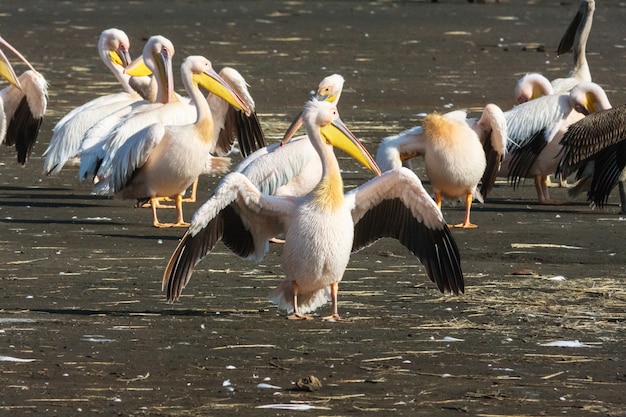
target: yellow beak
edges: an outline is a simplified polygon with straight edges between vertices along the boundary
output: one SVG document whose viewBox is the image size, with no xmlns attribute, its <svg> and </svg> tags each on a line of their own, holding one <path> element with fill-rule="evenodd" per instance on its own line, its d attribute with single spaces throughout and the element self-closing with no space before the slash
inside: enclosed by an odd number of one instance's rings
<svg viewBox="0 0 626 417">
<path fill-rule="evenodd" d="M 110 60 L 115 64 L 125 68 L 131 63 L 130 53 L 125 49 L 118 49 L 114 51 L 109 51 Z"/>
<path fill-rule="evenodd" d="M 165 48 L 158 53 L 153 55 L 154 61 L 157 67 L 157 72 L 154 76 L 158 77 L 161 85 L 165 87 L 166 94 L 161 101 L 163 103 L 169 103 L 175 101 L 174 92 L 174 86 L 172 64 L 172 57 Z M 142 56 L 138 58 L 127 66 L 124 72 L 133 77 L 150 75 L 152 72 L 146 65 Z"/>
<path fill-rule="evenodd" d="M 248 115 L 252 113 L 251 109 L 247 106 L 235 91 L 211 68 L 199 74 L 193 74 L 194 81 L 208 91 L 221 98 L 236 108 L 244 112 Z"/>
<path fill-rule="evenodd" d="M 152 75 L 152 71 L 146 66 L 142 56 L 140 56 L 132 62 L 126 66 L 124 72 L 129 75 L 135 77 Z"/>
<path fill-rule="evenodd" d="M 356 137 L 345 125 L 339 117 L 327 125 L 321 128 L 320 131 L 325 140 L 331 145 L 340 149 L 347 153 L 364 166 L 379 176 L 381 175 L 380 169 L 371 155 Z"/>
</svg>

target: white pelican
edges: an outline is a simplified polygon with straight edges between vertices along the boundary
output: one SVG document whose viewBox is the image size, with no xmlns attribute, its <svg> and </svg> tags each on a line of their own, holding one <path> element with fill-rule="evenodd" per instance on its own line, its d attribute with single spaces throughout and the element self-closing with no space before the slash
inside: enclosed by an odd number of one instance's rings
<svg viewBox="0 0 626 417">
<path fill-rule="evenodd" d="M 589 114 L 599 110 L 608 109 L 611 105 L 605 92 L 599 85 L 589 82 L 578 83 L 569 93 L 554 94 L 541 97 L 519 105 L 506 112 L 507 128 L 509 139 L 507 154 L 503 161 L 498 175 L 508 177 L 511 184 L 516 187 L 523 178 L 534 178 L 539 204 L 553 204 L 558 202 L 550 200 L 547 183 L 547 176 L 554 173 L 559 162 L 558 158 L 561 148 L 559 141 L 568 126 Z"/>
<path fill-rule="evenodd" d="M 581 182 L 569 191 L 570 197 L 574 197 L 584 190 L 588 191 L 587 200 L 594 205 L 601 208 L 605 205 L 612 189 L 619 183 L 621 207 L 620 214 L 626 214 L 626 120 L 626 104 L 602 111 L 589 115 L 568 127 L 561 141 L 563 149 L 557 172 L 568 175 L 578 170 L 577 177 Z"/>
<path fill-rule="evenodd" d="M 101 31 L 98 42 L 98 54 L 105 65 L 114 75 L 119 82 L 122 88 L 121 92 L 100 96 L 74 109 L 68 113 L 56 124 L 48 147 L 44 153 L 45 158 L 43 171 L 45 175 L 57 175 L 67 162 L 78 155 L 83 137 L 89 128 L 106 116 L 134 102 L 142 100 L 142 96 L 131 87 L 131 77 L 124 73 L 124 69 L 130 62 L 130 41 L 124 31 L 114 28 Z M 145 83 L 148 77 L 134 77 L 135 82 Z M 139 84 L 138 89 L 143 86 Z M 143 94 L 153 94 L 148 92 Z"/>
<path fill-rule="evenodd" d="M 516 84 L 514 91 L 516 102 L 520 104 L 543 96 L 553 94 L 554 90 L 549 80 L 541 74 L 537 73 L 528 73 L 519 79 Z"/>
<path fill-rule="evenodd" d="M 113 182 L 114 193 L 123 198 L 150 199 L 153 211 L 153 224 L 158 227 L 187 226 L 183 219 L 182 202 L 182 194 L 204 170 L 210 150 L 213 146 L 213 121 L 210 109 L 206 100 L 199 88 L 201 86 L 217 94 L 241 110 L 250 113 L 250 111 L 237 95 L 219 76 L 213 69 L 209 60 L 200 56 L 189 56 L 181 65 L 182 80 L 188 95 L 196 107 L 197 116 L 194 124 L 173 126 L 156 123 L 138 132 L 126 141 L 117 152 L 112 162 Z M 168 224 L 159 223 L 156 212 L 158 197 L 174 197 L 177 214 L 177 222 Z M 228 158 L 215 157 L 213 169 L 217 171 L 224 171 L 229 163 Z"/>
<path fill-rule="evenodd" d="M 333 103 L 337 105 L 340 99 L 345 79 L 339 74 L 333 74 L 326 77 L 319 83 L 317 91 L 314 97 L 319 101 L 325 101 Z M 288 142 L 302 125 L 303 122 L 301 112 L 294 120 L 285 133 L 282 142 L 283 144 Z"/>
<path fill-rule="evenodd" d="M 292 138 L 295 133 L 302 125 L 302 113 L 300 112 L 286 131 L 282 141 L 259 149 L 247 157 L 237 165 L 234 171 L 243 173 L 262 193 L 280 196 L 302 196 L 308 194 L 319 182 L 322 176 L 322 163 L 308 137 L 304 135 Z M 314 98 L 319 101 L 328 101 L 337 106 L 341 95 L 345 79 L 339 74 L 333 74 L 324 78 L 319 84 Z"/>
<path fill-rule="evenodd" d="M 378 148 L 376 160 L 382 170 L 386 171 L 400 167 L 410 159 L 423 155 L 427 175 L 432 185 L 437 205 L 441 207 L 441 195 L 455 198 L 460 197 L 464 198 L 466 209 L 465 219 L 454 227 L 473 228 L 477 226 L 470 222 L 470 209 L 474 196 L 481 200 L 476 190 L 477 185 L 482 178 L 484 191 L 488 192 L 493 184 L 501 160 L 505 153 L 507 137 L 507 128 L 503 113 L 499 107 L 489 103 L 484 109 L 480 119 L 466 119 L 466 111 L 453 111 L 443 115 L 435 114 L 428 115 L 424 120 L 422 125 L 383 139 Z"/>
<path fill-rule="evenodd" d="M 328 301 L 329 294 L 333 311 L 329 318 L 338 319 L 337 292 L 351 253 L 383 237 L 395 237 L 424 263 L 428 277 L 435 282 L 441 291 L 463 292 L 464 284 L 457 246 L 439 210 L 414 173 L 404 168 L 388 172 L 344 194 L 339 166 L 331 145 L 341 147 L 373 171 L 380 173 L 371 156 L 335 115 L 336 107 L 331 103 L 313 99 L 305 105 L 302 117 L 309 138 L 324 165 L 322 179 L 313 191 L 302 197 L 279 197 L 263 194 L 242 173 L 234 172 L 224 177 L 207 202 L 195 213 L 191 225 L 174 252 L 164 272 L 163 285 L 169 301 L 177 300 L 190 279 L 194 266 L 207 255 L 220 240 L 237 255 L 260 261 L 268 249 L 268 240 L 284 232 L 283 261 L 285 280 L 269 295 L 279 308 L 293 313 L 292 318 L 302 318 Z"/>
<path fill-rule="evenodd" d="M 36 141 L 47 106 L 47 83 L 44 77 L 37 71 L 33 67 L 25 57 L 5 40 L 0 36 L 0 69 L 3 77 L 12 84 L 0 91 L 0 131 L 0 142 L 4 141 L 7 146 L 16 146 L 18 164 L 25 165 L 29 158 L 33 147 Z M 12 52 L 26 64 L 29 69 L 17 77 L 8 60 L 2 51 L 2 47 L 6 48 Z"/>
<path fill-rule="evenodd" d="M 99 181 L 94 188 L 94 192 L 101 194 L 110 194 L 111 164 L 118 149 L 133 135 L 147 126 L 157 122 L 166 125 L 183 125 L 193 123 L 196 118 L 196 106 L 187 98 L 176 99 L 170 96 L 170 102 L 149 104 L 133 110 L 115 123 L 108 133 L 100 137 L 98 132 L 91 138 L 88 138 L 92 131 L 106 121 L 102 121 L 88 132 L 85 143 L 95 143 L 90 150 L 86 150 L 81 161 L 80 178 L 83 179 L 97 175 Z M 247 84 L 242 75 L 233 68 L 225 67 L 219 72 L 220 76 L 245 104 L 249 113 L 243 112 L 213 92 L 209 92 L 206 98 L 214 120 L 210 153 L 224 156 L 230 153 L 237 139 L 243 156 L 247 156 L 253 151 L 266 144 L 263 132 L 255 112 L 255 103 L 248 91 Z M 142 57 L 129 66 L 127 71 L 132 71 L 143 62 L 150 70 L 156 73 L 161 72 L 158 64 L 163 43 L 162 37 L 153 37 L 147 43 Z M 207 154 L 207 172 L 213 172 L 211 155 Z M 185 201 L 195 201 L 195 192 L 198 181 L 194 181 L 191 197 Z"/>
<path fill-rule="evenodd" d="M 156 85 L 156 96 L 154 102 L 146 100 L 138 100 L 101 119 L 84 134 L 81 147 L 81 160 L 79 174 L 79 180 L 92 179 L 106 159 L 106 167 L 102 171 L 108 171 L 110 162 L 107 156 L 113 157 L 116 150 L 132 135 L 153 123 L 160 122 L 166 125 L 187 124 L 193 123 L 196 117 L 194 105 L 187 99 L 180 100 L 174 92 L 172 61 L 175 51 L 174 46 L 170 40 L 160 35 L 150 36 L 143 49 L 142 56 L 125 67 L 125 73 L 132 75 L 138 70 L 141 74 L 144 70 L 152 74 Z M 100 193 L 105 194 L 109 193 L 109 183 L 102 180 L 99 185 L 105 190 Z M 100 175 L 101 179 L 106 176 L 108 181 L 109 171 L 106 175 Z"/>
<path fill-rule="evenodd" d="M 555 93 L 569 92 L 576 84 L 582 82 L 591 82 L 592 78 L 586 57 L 586 45 L 591 31 L 595 6 L 595 0 L 581 0 L 576 15 L 568 27 L 559 44 L 556 52 L 560 55 L 572 51 L 574 64 L 571 71 L 566 78 L 559 78 L 551 81 Z"/>
</svg>

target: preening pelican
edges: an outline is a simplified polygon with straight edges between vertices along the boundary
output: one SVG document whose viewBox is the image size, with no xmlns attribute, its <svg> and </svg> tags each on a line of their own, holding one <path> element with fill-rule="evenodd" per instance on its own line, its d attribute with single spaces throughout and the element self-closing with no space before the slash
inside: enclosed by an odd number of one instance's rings
<svg viewBox="0 0 626 417">
<path fill-rule="evenodd" d="M 477 226 L 470 222 L 470 209 L 474 196 L 483 201 L 476 189 L 479 181 L 483 180 L 483 188 L 488 192 L 495 180 L 497 170 L 505 152 L 507 137 L 507 128 L 503 113 L 499 107 L 489 103 L 484 109 L 480 119 L 466 119 L 466 111 L 453 111 L 443 115 L 435 114 L 428 115 L 421 126 L 412 128 L 397 135 L 385 138 L 379 146 L 376 159 L 381 169 L 385 171 L 397 168 L 410 159 L 423 155 L 427 175 L 432 185 L 437 205 L 441 207 L 442 195 L 455 198 L 460 197 L 465 199 L 466 211 L 464 221 L 454 227 L 473 228 Z M 487 165 L 487 156 L 490 161 Z"/>
<path fill-rule="evenodd" d="M 573 197 L 587 189 L 587 201 L 600 208 L 604 207 L 613 188 L 619 183 L 621 207 L 621 214 L 626 214 L 626 120 L 626 104 L 591 114 L 569 126 L 561 140 L 562 150 L 562 155 L 557 171 L 567 176 L 578 170 L 577 177 L 581 182 L 568 192 Z"/>
<path fill-rule="evenodd" d="M 567 127 L 590 113 L 612 107 L 605 92 L 598 84 L 588 82 L 580 83 L 568 93 L 554 94 L 541 97 L 519 105 L 506 112 L 507 128 L 509 139 L 507 154 L 503 161 L 498 175 L 508 177 L 511 184 L 517 186 L 523 178 L 534 178 L 539 204 L 552 204 L 557 203 L 550 199 L 547 183 L 547 176 L 555 172 L 559 161 L 558 157 L 561 150 L 560 140 Z"/>
<path fill-rule="evenodd" d="M 457 246 L 437 206 L 425 191 L 416 175 L 404 168 L 388 172 L 344 194 L 339 166 L 331 145 L 341 147 L 374 172 L 380 173 L 371 156 L 335 115 L 336 107 L 331 103 L 313 99 L 305 105 L 302 116 L 309 138 L 324 165 L 322 178 L 313 191 L 302 197 L 279 197 L 263 194 L 242 173 L 234 172 L 224 177 L 206 203 L 195 213 L 191 225 L 174 252 L 164 272 L 163 285 L 169 301 L 177 300 L 190 279 L 194 266 L 204 258 L 220 240 L 237 255 L 260 261 L 268 249 L 268 240 L 284 232 L 283 261 L 285 280 L 269 295 L 279 308 L 293 313 L 292 318 L 302 318 L 328 301 L 329 294 L 332 302 L 331 318 L 338 319 L 337 292 L 351 253 L 383 237 L 395 237 L 424 263 L 428 277 L 435 282 L 440 290 L 457 294 L 465 289 Z"/>
<path fill-rule="evenodd" d="M 566 78 L 561 78 L 550 81 L 555 93 L 569 92 L 576 84 L 583 82 L 591 82 L 592 78 L 586 57 L 586 45 L 591 31 L 595 6 L 595 0 L 581 0 L 576 15 L 568 27 L 559 44 L 557 51 L 558 55 L 573 51 L 573 60 L 574 64 L 571 71 Z"/>
<path fill-rule="evenodd" d="M 0 91 L 0 142 L 4 141 L 7 146 L 16 146 L 18 164 L 25 165 L 29 158 L 33 147 L 36 141 L 47 106 L 47 81 L 30 63 L 23 55 L 0 36 L 0 75 L 12 84 Z M 24 62 L 29 69 L 17 77 L 1 47 L 8 49 Z"/>
<path fill-rule="evenodd" d="M 153 213 L 153 224 L 158 227 L 187 226 L 183 219 L 182 202 L 182 194 L 204 170 L 207 163 L 207 157 L 213 146 L 213 120 L 209 106 L 199 87 L 200 86 L 219 95 L 241 110 L 250 113 L 250 111 L 237 95 L 219 76 L 213 69 L 209 60 L 200 56 L 191 56 L 186 58 L 181 66 L 182 80 L 188 95 L 196 107 L 196 120 L 194 124 L 174 126 L 156 123 L 138 132 L 126 141 L 118 150 L 112 162 L 113 191 L 119 196 L 126 199 L 150 199 Z M 177 222 L 166 224 L 158 222 L 156 211 L 158 197 L 174 197 L 177 214 Z M 224 171 L 229 163 L 228 158 L 211 158 L 214 171 Z"/>
<path fill-rule="evenodd" d="M 552 85 L 546 77 L 538 73 L 529 73 L 520 78 L 517 82 L 514 91 L 516 102 L 520 104 L 543 96 L 553 94 L 554 92 Z"/>
<path fill-rule="evenodd" d="M 98 54 L 105 65 L 114 75 L 119 82 L 122 88 L 121 92 L 110 94 L 96 98 L 74 109 L 65 115 L 54 127 L 50 143 L 44 154 L 45 158 L 43 172 L 46 175 L 58 174 L 65 164 L 78 155 L 83 138 L 88 129 L 98 121 L 110 114 L 134 102 L 142 100 L 142 96 L 131 87 L 131 77 L 124 73 L 124 69 L 130 62 L 130 42 L 125 32 L 114 27 L 101 32 L 98 42 Z M 136 88 L 142 87 L 149 79 L 145 77 L 136 77 L 135 82 L 140 84 Z"/>
</svg>

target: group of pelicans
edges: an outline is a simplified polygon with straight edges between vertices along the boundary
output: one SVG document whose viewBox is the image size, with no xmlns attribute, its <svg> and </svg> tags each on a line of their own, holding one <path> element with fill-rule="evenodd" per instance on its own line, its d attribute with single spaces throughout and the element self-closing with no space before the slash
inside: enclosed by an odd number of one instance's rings
<svg viewBox="0 0 626 417">
<path fill-rule="evenodd" d="M 612 108 L 604 89 L 592 82 L 585 51 L 595 8 L 594 0 L 581 0 L 579 10 L 559 45 L 559 54 L 573 50 L 574 66 L 568 77 L 551 81 L 536 73 L 521 78 L 516 88 L 517 105 L 506 111 L 489 103 L 478 118 L 468 118 L 465 111 L 426 115 L 422 125 L 382 140 L 374 159 L 340 119 L 337 108 L 345 80 L 339 75 L 326 76 L 280 142 L 267 146 L 244 78 L 231 67 L 217 73 L 203 56 L 187 56 L 180 68 L 187 97 L 174 93 L 172 63 L 174 45 L 161 35 L 149 38 L 140 57 L 131 63 L 128 36 L 119 29 L 103 30 L 98 45 L 100 56 L 121 83 L 123 91 L 93 100 L 67 114 L 55 127 L 45 155 L 44 174 L 55 174 L 72 161 L 80 161 L 79 177 L 94 181 L 94 191 L 137 200 L 152 207 L 154 226 L 189 226 L 165 268 L 163 287 L 170 302 L 178 299 L 191 277 L 194 268 L 220 241 L 238 256 L 260 261 L 268 250 L 270 241 L 282 241 L 285 278 L 269 297 L 292 318 L 304 319 L 327 301 L 332 301 L 331 319 L 339 319 L 337 291 L 351 254 L 385 236 L 397 239 L 421 261 L 428 276 L 442 292 L 460 293 L 465 290 L 459 250 L 441 211 L 442 198 L 463 199 L 466 205 L 465 219 L 454 227 L 473 228 L 469 210 L 474 199 L 486 198 L 498 176 L 508 177 L 515 186 L 523 178 L 534 178 L 539 203 L 550 204 L 546 178 L 553 173 L 564 182 L 574 172 L 578 181 L 574 193 L 586 188 L 590 202 L 602 207 L 612 189 L 624 181 L 626 130 L 625 106 Z M 183 198 L 201 174 L 228 172 L 235 139 L 245 159 L 222 178 L 207 201 L 195 213 L 190 224 L 183 220 L 182 202 L 195 199 L 195 195 Z M 20 111 L 43 117 L 46 102 L 36 115 L 33 107 L 7 100 L 21 92 L 29 102 L 25 75 L 17 78 L 4 54 L 0 52 L 0 71 L 12 85 L 1 92 L 5 118 L 13 123 Z M 374 178 L 346 193 L 333 146 L 342 149 L 375 174 Z M 25 163 L 36 136 L 18 135 L 2 121 L 2 137 L 17 146 L 19 163 Z M 410 160 L 422 155 L 434 200 L 410 167 Z M 177 211 L 176 223 L 160 223 L 156 210 L 172 198 Z M 45 81 L 16 50 L 0 38 L 1 45 L 16 53 L 31 68 L 24 74 L 36 75 L 45 101 Z M 294 136 L 302 124 L 307 134 Z M 622 191 L 622 211 L 626 206 Z"/>
</svg>

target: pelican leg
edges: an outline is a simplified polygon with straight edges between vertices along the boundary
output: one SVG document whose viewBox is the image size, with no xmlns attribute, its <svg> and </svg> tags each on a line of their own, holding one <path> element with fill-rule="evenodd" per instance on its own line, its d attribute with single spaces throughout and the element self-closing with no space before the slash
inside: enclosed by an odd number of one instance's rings
<svg viewBox="0 0 626 417">
<path fill-rule="evenodd" d="M 183 199 L 183 202 L 196 202 L 197 189 L 199 178 L 196 178 L 193 183 L 191 193 L 189 197 L 185 199 Z"/>
<path fill-rule="evenodd" d="M 144 203 L 141 207 L 144 208 L 151 207 L 155 204 L 156 204 L 156 208 L 174 208 L 174 206 L 173 205 L 161 204 L 162 201 L 172 201 L 172 199 L 168 197 L 157 197 L 154 203 L 153 203 L 152 199 L 148 202 Z"/>
<path fill-rule="evenodd" d="M 478 228 L 477 224 L 472 224 L 470 221 L 470 213 L 471 207 L 473 200 L 473 194 L 471 193 L 467 193 L 466 195 L 466 199 L 465 203 L 466 207 L 465 217 L 463 223 L 457 224 L 453 226 L 456 228 Z"/>
<path fill-rule="evenodd" d="M 176 223 L 159 223 L 156 213 L 158 202 L 156 197 L 151 197 L 151 202 L 153 213 L 153 223 L 155 227 L 163 228 L 172 227 L 188 227 L 189 223 L 185 222 L 183 219 L 183 212 L 182 205 L 183 199 L 181 194 L 177 194 L 174 199 L 177 215 L 177 219 Z"/>
<path fill-rule="evenodd" d="M 291 320 L 312 320 L 313 318 L 312 316 L 300 313 L 298 305 L 298 297 L 299 287 L 296 281 L 294 280 L 292 281 L 293 303 L 294 309 L 294 313 L 286 317 Z"/>
<path fill-rule="evenodd" d="M 546 205 L 554 205 L 563 204 L 562 201 L 555 200 L 551 200 L 549 195 L 548 176 L 536 175 L 534 178 L 535 187 L 537 192 L 538 200 L 539 204 Z"/>
<path fill-rule="evenodd" d="M 322 319 L 325 320 L 341 320 L 341 318 L 338 313 L 338 307 L 337 303 L 338 295 L 338 282 L 335 282 L 330 285 L 330 289 L 332 304 L 332 314 L 328 316 L 323 317 Z"/>
<path fill-rule="evenodd" d="M 441 194 L 440 192 L 436 192 L 435 195 L 435 201 L 439 209 L 441 209 L 442 202 L 441 198 Z"/>
<path fill-rule="evenodd" d="M 153 225 L 160 228 L 165 227 L 169 227 L 168 225 L 160 223 L 158 219 L 157 214 L 158 198 L 156 197 L 151 197 L 150 202 L 153 214 Z"/>
</svg>

